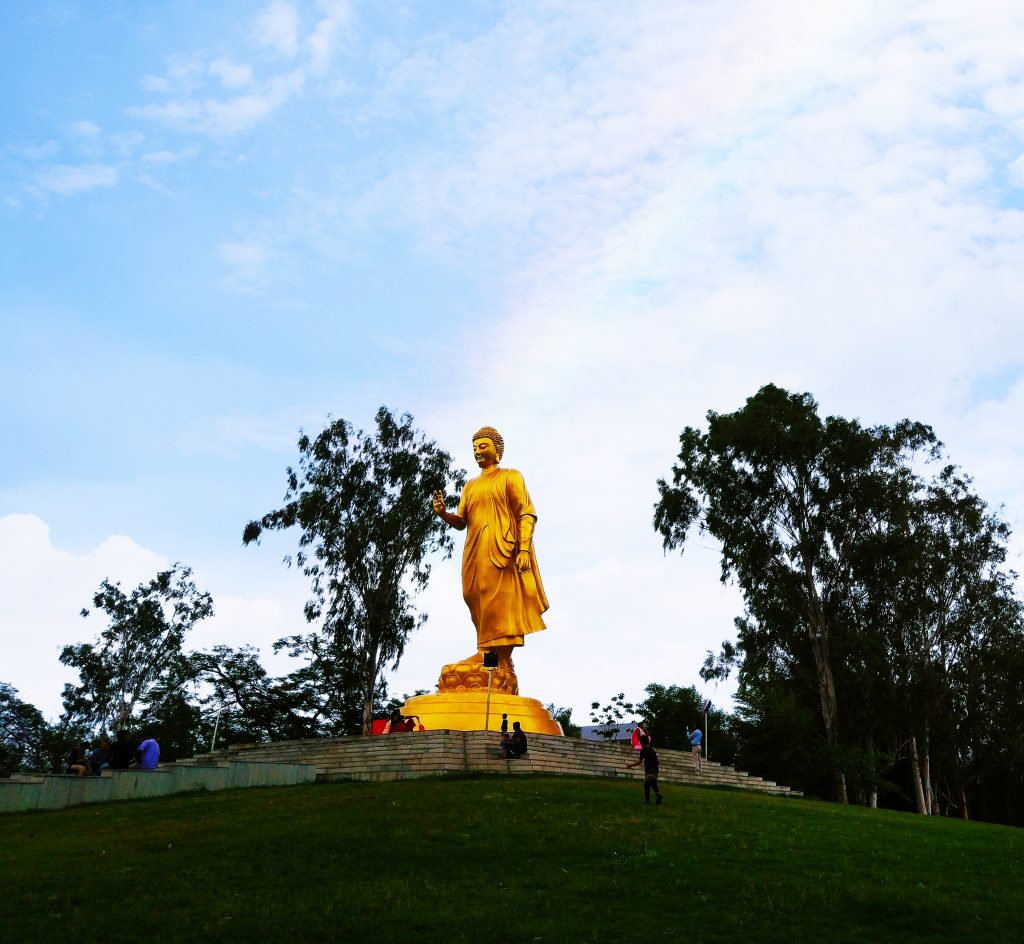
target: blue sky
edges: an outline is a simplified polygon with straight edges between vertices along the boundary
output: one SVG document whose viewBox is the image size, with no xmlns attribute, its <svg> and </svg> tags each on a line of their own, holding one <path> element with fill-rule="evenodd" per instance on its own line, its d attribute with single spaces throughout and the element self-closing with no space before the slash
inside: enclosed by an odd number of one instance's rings
<svg viewBox="0 0 1024 944">
<path fill-rule="evenodd" d="M 684 558 L 665 558 L 650 524 L 656 478 L 668 473 L 681 427 L 736 407 L 766 381 L 815 394 L 824 410 L 885 424 L 906 416 L 931 423 L 986 498 L 1020 530 L 1023 515 L 1024 297 L 1024 18 L 1007 2 L 966 10 L 960 3 L 658 2 L 377 3 L 274 0 L 269 3 L 5 3 L 0 14 L 0 320 L 0 442 L 0 677 L 53 715 L 66 673 L 55 658 L 61 644 L 87 637 L 77 613 L 104 576 L 134 584 L 170 561 L 186 561 L 214 596 L 218 614 L 192 641 L 268 644 L 301 626 L 305 584 L 280 564 L 294 544 L 286 535 L 243 550 L 241 528 L 281 500 L 299 429 L 319 430 L 330 413 L 367 426 L 380 403 L 404 412 L 470 467 L 469 434 L 486 422 L 506 436 L 506 464 L 523 469 L 540 514 L 536 543 L 551 604 L 549 632 L 533 637 L 517 661 L 524 693 L 576 709 L 622 690 L 637 698 L 647 682 L 694 684 L 704 651 L 728 636 L 741 601 L 718 583 L 715 547 L 699 541 Z M 430 688 L 441 664 L 470 652 L 472 635 L 453 562 L 443 563 L 421 602 L 431 621 L 411 642 L 392 689 Z"/>
</svg>

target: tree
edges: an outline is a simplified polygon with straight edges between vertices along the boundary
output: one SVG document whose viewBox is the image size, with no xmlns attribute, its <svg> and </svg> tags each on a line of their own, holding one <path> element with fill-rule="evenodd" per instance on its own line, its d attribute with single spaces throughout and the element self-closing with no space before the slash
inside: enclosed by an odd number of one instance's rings
<svg viewBox="0 0 1024 944">
<path fill-rule="evenodd" d="M 620 732 L 620 725 L 625 722 L 627 718 L 634 718 L 636 714 L 636 709 L 633 703 L 625 701 L 625 694 L 621 692 L 611 697 L 609 703 L 602 707 L 599 702 L 593 702 L 591 706 L 591 720 L 593 724 L 598 726 L 594 733 L 607 740 L 615 740 Z"/>
<path fill-rule="evenodd" d="M 40 711 L 32 705 L 17 698 L 17 690 L 7 683 L 0 682 L 0 777 L 10 777 L 12 773 L 27 771 L 43 771 L 49 768 L 49 744 L 51 731 Z"/>
<path fill-rule="evenodd" d="M 312 582 L 312 595 L 304 610 L 309 623 L 322 622 L 316 631 L 284 642 L 294 652 L 312 656 L 311 666 L 319 668 L 320 696 L 327 699 L 343 677 L 353 674 L 361 681 L 363 734 L 369 733 L 375 699 L 379 694 L 378 676 L 385 665 L 397 666 L 409 635 L 427 619 L 413 608 L 414 597 L 429 581 L 431 555 L 450 556 L 454 545 L 443 522 L 432 511 L 430 497 L 436 489 L 450 494 L 461 490 L 466 474 L 453 470 L 451 457 L 414 428 L 409 414 L 397 418 L 383 405 L 376 414 L 376 431 L 370 436 L 342 419 L 333 421 L 317 436 L 299 435 L 299 470 L 288 469 L 285 506 L 249 523 L 243 532 L 243 544 L 258 543 L 264 531 L 300 528 L 299 550 L 293 561 Z"/>
<path fill-rule="evenodd" d="M 65 715 L 104 733 L 124 728 L 142 707 L 151 714 L 158 713 L 163 700 L 175 695 L 188 678 L 188 662 L 182 652 L 183 640 L 196 623 L 213 614 L 211 594 L 199 591 L 191 577 L 191 569 L 177 562 L 171 569 L 157 574 L 150 582 L 141 584 L 128 595 L 118 584 L 105 579 L 93 598 L 93 607 L 106 613 L 110 623 L 94 642 L 64 646 L 59 661 L 78 670 L 80 685 L 65 685 L 63 696 Z M 82 609 L 83 618 L 91 611 Z"/>
<path fill-rule="evenodd" d="M 571 715 L 571 707 L 557 707 L 552 703 L 545 706 L 552 718 L 558 722 L 562 728 L 563 734 L 567 737 L 579 738 L 581 735 L 581 727 L 573 723 Z"/>
<path fill-rule="evenodd" d="M 1013 597 L 1012 582 L 1016 575 L 1002 571 L 1010 530 L 972 490 L 972 481 L 953 466 L 946 466 L 923 489 L 912 507 L 905 538 L 902 566 L 888 577 L 895 615 L 885 639 L 910 755 L 912 782 L 919 812 L 930 813 L 937 809 L 940 801 L 967 816 L 968 784 L 981 776 L 974 763 L 975 747 L 985 740 L 985 717 L 977 710 L 993 693 L 992 679 L 1005 674 L 986 658 L 993 648 L 1007 655 L 1007 645 L 1021 644 L 1021 604 Z M 1006 730 L 1001 737 L 1008 747 L 1017 740 Z"/>
<path fill-rule="evenodd" d="M 857 422 L 835 417 L 820 420 L 815 402 L 809 394 L 792 394 L 768 384 L 734 414 L 707 413 L 708 432 L 686 427 L 680 437 L 681 447 L 670 484 L 660 479 L 654 523 L 666 550 L 682 549 L 693 527 L 721 541 L 723 583 L 735 578 L 744 596 L 750 630 L 763 633 L 765 653 L 789 661 L 789 668 L 802 674 L 811 670 L 830 753 L 835 795 L 843 803 L 848 798 L 841 760 L 839 702 L 835 677 L 836 653 L 833 635 L 841 609 L 849 600 L 851 550 L 885 518 L 884 511 L 908 489 L 910 458 L 920 450 L 934 456 L 939 445 L 929 427 L 905 420 L 892 427 L 863 428 Z M 837 640 L 844 649 L 850 640 Z"/>
<path fill-rule="evenodd" d="M 688 729 L 699 727 L 704 728 L 704 707 L 706 700 L 694 686 L 682 687 L 674 685 L 664 686 L 657 683 L 652 683 L 645 687 L 646 698 L 637 707 L 637 711 L 643 718 L 647 729 L 658 746 L 668 749 L 690 751 L 691 745 L 686 733 Z M 714 761 L 724 764 L 731 764 L 734 760 L 737 747 L 732 715 L 711 706 L 707 714 L 707 724 L 714 732 Z M 713 740 L 708 731 L 704 731 L 706 744 Z"/>
<path fill-rule="evenodd" d="M 260 662 L 258 650 L 249 645 L 236 649 L 219 644 L 208 651 L 194 652 L 189 655 L 191 671 L 205 693 L 201 704 L 210 713 L 222 712 L 219 730 L 227 742 L 243 742 L 310 737 L 314 734 L 311 724 L 297 717 L 296 706 L 275 679 L 270 676 Z"/>
</svg>

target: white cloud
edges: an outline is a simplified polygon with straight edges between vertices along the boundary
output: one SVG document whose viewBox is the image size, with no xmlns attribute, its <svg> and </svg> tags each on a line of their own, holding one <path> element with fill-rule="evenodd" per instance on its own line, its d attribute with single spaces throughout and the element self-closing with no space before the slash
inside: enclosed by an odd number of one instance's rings
<svg viewBox="0 0 1024 944">
<path fill-rule="evenodd" d="M 178 163 L 193 158 L 199 153 L 198 149 L 187 147 L 176 151 L 166 150 L 160 150 L 148 152 L 141 155 L 141 159 L 148 164 L 158 164 L 156 165 Z"/>
<path fill-rule="evenodd" d="M 145 140 L 145 136 L 139 131 L 133 130 L 131 131 L 114 133 L 109 136 L 109 140 L 112 146 L 119 152 L 123 154 L 129 154 L 134 152 L 142 145 Z"/>
<path fill-rule="evenodd" d="M 224 88 L 236 88 L 250 85 L 253 80 L 252 69 L 248 65 L 235 63 L 228 59 L 220 58 L 210 62 L 209 71 L 219 78 Z"/>
<path fill-rule="evenodd" d="M 76 137 L 91 139 L 97 138 L 101 129 L 96 123 L 86 120 L 81 120 L 72 123 L 69 127 L 70 134 Z"/>
<path fill-rule="evenodd" d="M 253 36 L 257 43 L 279 56 L 293 57 L 298 51 L 300 26 L 298 13 L 294 6 L 281 0 L 276 0 L 263 8 L 256 20 L 253 30 Z"/>
<path fill-rule="evenodd" d="M 334 2 L 321 2 L 320 6 L 324 15 L 317 23 L 312 32 L 306 39 L 306 44 L 310 57 L 310 65 L 313 73 L 322 74 L 327 71 L 342 34 L 353 18 L 350 5 L 342 0 L 334 0 Z"/>
<path fill-rule="evenodd" d="M 219 254 L 222 261 L 238 271 L 252 275 L 260 274 L 273 257 L 273 252 L 268 246 L 247 242 L 226 242 L 219 247 Z"/>
<path fill-rule="evenodd" d="M 118 180 L 117 168 L 102 164 L 75 165 L 59 164 L 52 164 L 39 169 L 34 178 L 35 184 L 40 190 L 64 196 L 68 196 L 99 188 L 114 186 Z"/>
<path fill-rule="evenodd" d="M 179 440 L 182 450 L 188 454 L 228 456 L 236 456 L 247 449 L 258 449 L 286 455 L 293 453 L 299 430 L 307 421 L 318 422 L 323 418 L 305 416 L 292 412 L 271 415 L 219 415 L 199 418 L 184 429 Z"/>
<path fill-rule="evenodd" d="M 270 273 L 270 264 L 278 258 L 278 252 L 268 243 L 251 240 L 223 242 L 218 248 L 218 255 L 225 268 L 226 273 L 225 286 L 228 290 L 245 294 L 256 292 L 266 284 Z"/>
<path fill-rule="evenodd" d="M 93 549 L 79 555 L 60 548 L 52 543 L 49 526 L 35 515 L 11 514 L 0 517 L 0 599 L 3 603 L 0 643 L 4 655 L 0 679 L 17 688 L 22 699 L 35 705 L 51 720 L 61 713 L 60 694 L 64 683 L 77 681 L 76 673 L 60 664 L 59 656 L 62 646 L 95 638 L 103 626 L 103 613 L 91 612 L 87 620 L 79 616 L 82 608 L 91 608 L 93 594 L 104 579 L 120 583 L 127 593 L 171 565 L 166 557 L 141 547 L 127 536 L 110 536 Z M 239 594 L 233 581 L 222 577 L 209 579 L 197 570 L 192 576 L 200 590 L 212 592 L 215 615 L 199 624 L 186 640 L 186 649 L 199 649 L 221 644 L 237 647 L 251 644 L 261 649 L 263 664 L 271 671 L 288 671 L 295 667 L 286 657 L 273 657 L 270 644 L 276 639 L 305 629 L 302 609 L 307 589 L 296 579 L 276 587 L 274 593 Z"/>
<path fill-rule="evenodd" d="M 54 157 L 60 151 L 60 145 L 55 141 L 49 140 L 44 142 L 12 143 L 3 146 L 0 152 L 28 161 L 36 162 Z"/>
<path fill-rule="evenodd" d="M 260 84 L 254 91 L 228 99 L 208 98 L 203 99 L 191 98 L 179 99 L 165 103 L 128 108 L 129 115 L 154 121 L 182 132 L 209 135 L 213 137 L 226 137 L 246 131 L 256 126 L 303 88 L 305 74 L 299 70 L 275 77 Z"/>
<path fill-rule="evenodd" d="M 20 696 L 53 717 L 59 714 L 61 685 L 75 679 L 75 674 L 58 663 L 61 646 L 93 638 L 100 628 L 79 616 L 81 609 L 91 606 L 92 596 L 104 578 L 131 588 L 168 565 L 165 557 L 141 547 L 125 536 L 111 536 L 89 552 L 77 555 L 53 546 L 48 525 L 35 515 L 10 514 L 0 518 L 0 598 L 3 602 L 3 621 L 0 632 L 4 663 L 0 678 L 19 689 Z"/>
<path fill-rule="evenodd" d="M 144 74 L 139 82 L 143 90 L 159 94 L 190 94 L 201 87 L 206 70 L 202 56 L 193 53 L 171 55 L 166 58 L 166 70 L 164 75 Z"/>
</svg>

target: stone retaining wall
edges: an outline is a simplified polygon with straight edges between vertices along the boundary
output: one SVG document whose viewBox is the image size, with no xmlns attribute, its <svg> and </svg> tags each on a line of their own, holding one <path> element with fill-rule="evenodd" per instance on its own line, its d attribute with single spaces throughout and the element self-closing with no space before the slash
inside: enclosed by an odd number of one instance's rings
<svg viewBox="0 0 1024 944">
<path fill-rule="evenodd" d="M 152 771 L 104 771 L 101 777 L 79 777 L 71 775 L 16 775 L 9 779 L 0 779 L 0 813 L 30 810 L 55 809 L 87 803 L 167 795 L 200 789 L 213 791 L 240 787 L 293 785 L 315 780 L 317 771 L 314 766 L 286 761 L 233 760 L 203 761 L 196 759 L 161 766 Z"/>
</svg>

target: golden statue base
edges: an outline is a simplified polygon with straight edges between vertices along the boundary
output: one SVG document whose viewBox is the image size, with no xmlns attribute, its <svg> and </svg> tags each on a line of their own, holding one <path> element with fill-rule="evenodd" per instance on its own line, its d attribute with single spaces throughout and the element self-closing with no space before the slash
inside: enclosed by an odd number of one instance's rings
<svg viewBox="0 0 1024 944">
<path fill-rule="evenodd" d="M 459 692 L 444 692 L 436 694 L 414 696 L 408 699 L 401 711 L 405 716 L 418 716 L 426 730 L 483 730 L 500 731 L 502 714 L 507 712 L 510 732 L 514 721 L 519 721 L 523 730 L 528 733 L 563 735 L 561 727 L 539 700 L 491 691 L 489 717 L 487 710 L 487 693 L 485 689 Z"/>
<path fill-rule="evenodd" d="M 443 666 L 438 683 L 438 692 L 443 694 L 459 692 L 486 691 L 489 683 L 492 699 L 498 694 L 518 696 L 519 691 L 517 678 L 511 656 L 511 646 L 493 650 L 499 655 L 497 668 L 489 670 L 484 668 L 483 662 L 484 654 L 483 649 L 465 660 Z"/>
</svg>

